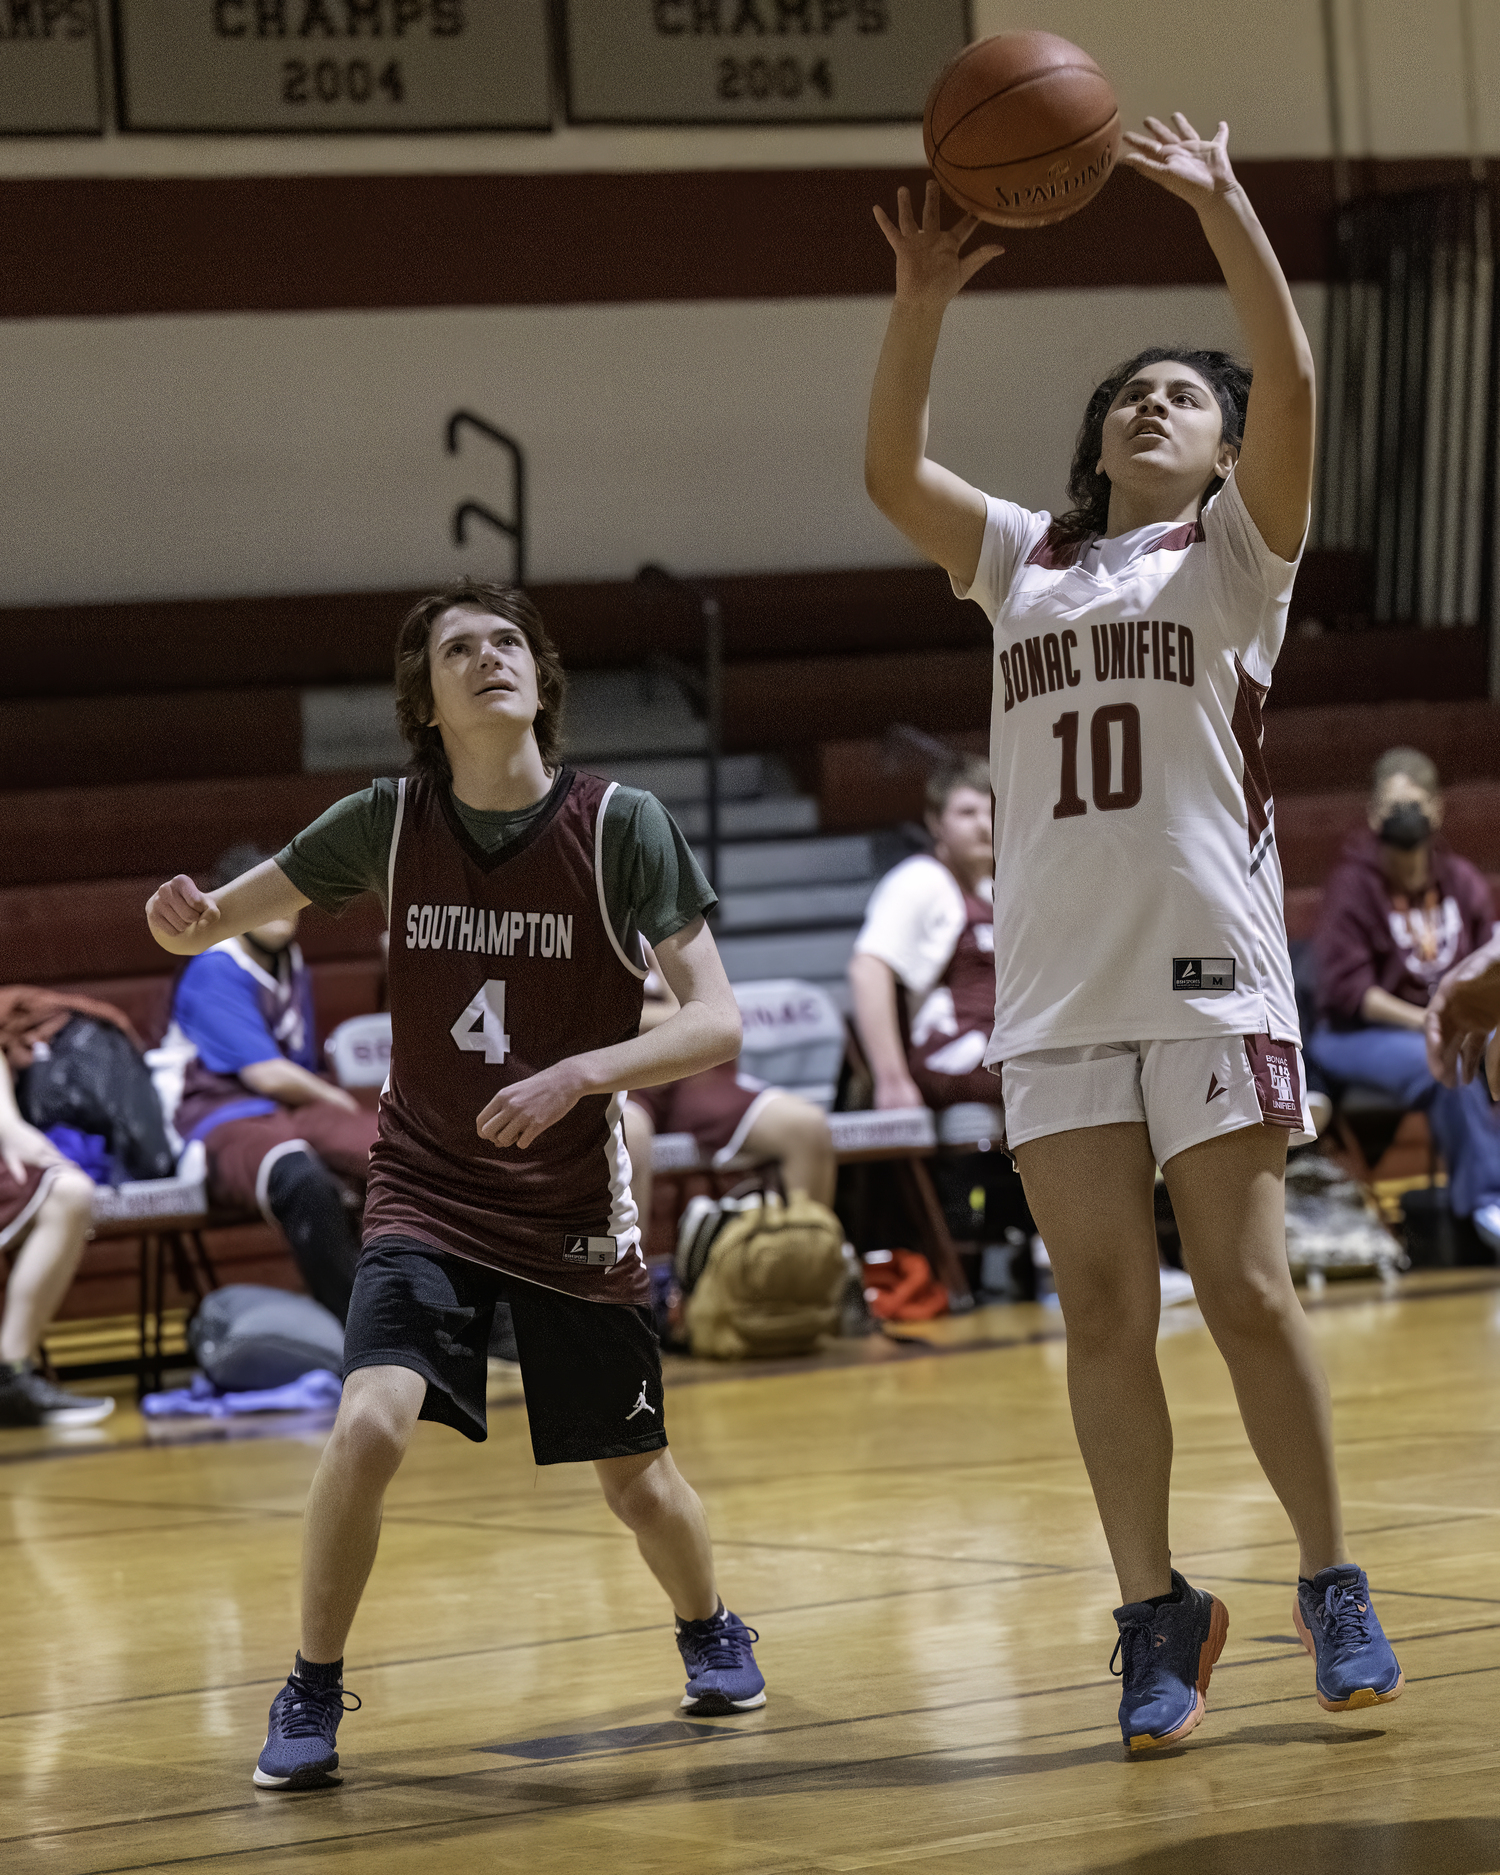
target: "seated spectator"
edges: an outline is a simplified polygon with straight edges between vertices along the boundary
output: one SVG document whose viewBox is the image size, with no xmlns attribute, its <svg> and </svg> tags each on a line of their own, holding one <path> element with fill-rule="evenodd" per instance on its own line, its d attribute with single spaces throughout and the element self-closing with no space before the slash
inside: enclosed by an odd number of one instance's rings
<svg viewBox="0 0 1500 1875">
<path fill-rule="evenodd" d="M 44 1334 L 73 1279 L 89 1235 L 94 1184 L 87 1174 L 67 1159 L 46 1136 L 22 1118 L 17 1106 L 8 1049 L 0 1054 L 0 1251 L 15 1255 L 6 1283 L 0 1323 L 0 1428 L 94 1424 L 113 1411 L 114 1399 L 79 1397 L 52 1384 L 40 1370 L 37 1359 Z"/>
<path fill-rule="evenodd" d="M 629 1093 L 622 1118 L 630 1160 L 632 1191 L 645 1229 L 649 1229 L 652 1195 L 651 1145 L 656 1133 L 690 1133 L 717 1169 L 743 1153 L 758 1161 L 778 1164 L 787 1197 L 804 1196 L 831 1209 L 838 1170 L 827 1120 L 819 1108 L 805 1099 L 740 1075 L 734 1061 L 678 1081 Z M 676 1012 L 677 1002 L 653 966 L 646 982 L 640 1033 L 648 1032 Z"/>
<path fill-rule="evenodd" d="M 876 1108 L 927 1106 L 938 1109 L 970 1101 L 999 1106 L 999 1081 L 982 1064 L 994 1021 L 992 804 L 986 767 L 978 758 L 966 758 L 936 772 L 928 783 L 926 823 L 935 845 L 932 855 L 916 855 L 898 864 L 876 887 L 848 969 L 857 1028 L 873 1077 Z"/>
<path fill-rule="evenodd" d="M 343 1180 L 362 1198 L 378 1121 L 347 1092 L 317 1074 L 311 980 L 295 941 L 297 917 L 255 927 L 192 958 L 179 981 L 173 1004 L 174 1024 L 197 1053 L 186 1069 L 175 1125 L 185 1142 L 202 1140 L 207 1154 L 210 1194 L 220 1205 L 258 1210 L 286 1235 L 308 1292 L 344 1322 L 359 1252 L 359 1229 L 345 1202 Z M 268 857 L 244 845 L 222 855 L 213 875 L 214 887 L 226 884 Z"/>
<path fill-rule="evenodd" d="M 1471 1217 L 1484 1240 L 1500 1249 L 1500 1132 L 1483 1085 L 1443 1087 L 1428 1069 L 1425 1032 L 1428 1005 L 1441 979 L 1466 957 L 1485 946 L 1494 931 L 1494 907 L 1484 876 L 1436 838 L 1443 816 L 1436 768 L 1428 757 L 1413 749 L 1395 748 L 1375 764 L 1366 832 L 1353 836 L 1326 886 L 1316 941 L 1320 1021 L 1308 1044 L 1308 1056 L 1333 1082 L 1373 1084 L 1407 1107 L 1424 1109 L 1449 1171 L 1449 1204 L 1458 1217 Z"/>
</svg>

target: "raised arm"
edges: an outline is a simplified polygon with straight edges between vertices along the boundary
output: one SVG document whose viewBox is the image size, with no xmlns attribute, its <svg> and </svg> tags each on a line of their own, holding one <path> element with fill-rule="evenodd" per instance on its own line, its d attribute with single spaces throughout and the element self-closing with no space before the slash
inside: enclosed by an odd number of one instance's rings
<svg viewBox="0 0 1500 1875">
<path fill-rule="evenodd" d="M 1254 383 L 1234 482 L 1267 547 L 1285 560 L 1296 557 L 1308 526 L 1315 441 L 1315 369 L 1312 353 L 1279 262 L 1247 196 L 1235 177 L 1227 154 L 1228 126 L 1221 121 L 1213 140 L 1203 140 L 1181 113 L 1174 113 L 1174 128 L 1148 117 L 1146 133 L 1127 133 L 1122 159 L 1192 205 L 1218 261 L 1248 345 Z"/>
<path fill-rule="evenodd" d="M 1004 251 L 998 244 L 984 244 L 963 255 L 961 249 L 980 224 L 968 215 L 945 232 L 941 226 L 941 195 L 937 183 L 929 182 L 920 226 L 915 218 L 908 189 L 898 190 L 898 221 L 894 225 L 878 205 L 874 215 L 897 257 L 897 288 L 871 394 L 865 460 L 866 488 L 878 508 L 918 549 L 968 586 L 976 575 L 984 534 L 986 507 L 984 494 L 926 456 L 931 371 L 947 305 L 981 268 Z"/>
<path fill-rule="evenodd" d="M 620 1044 L 565 1059 L 499 1092 L 478 1115 L 477 1131 L 497 1146 L 528 1146 L 586 1095 L 648 1087 L 680 1079 L 736 1057 L 741 1043 L 741 1023 L 737 1005 L 707 923 L 701 916 L 678 933 L 654 945 L 657 967 L 680 1007 L 646 1031 Z"/>
<path fill-rule="evenodd" d="M 293 916 L 312 902 L 293 886 L 274 861 L 268 860 L 211 894 L 204 894 L 187 875 L 178 875 L 159 888 L 147 902 L 146 913 L 150 931 L 160 947 L 177 956 L 192 956 L 265 923 Z"/>
</svg>

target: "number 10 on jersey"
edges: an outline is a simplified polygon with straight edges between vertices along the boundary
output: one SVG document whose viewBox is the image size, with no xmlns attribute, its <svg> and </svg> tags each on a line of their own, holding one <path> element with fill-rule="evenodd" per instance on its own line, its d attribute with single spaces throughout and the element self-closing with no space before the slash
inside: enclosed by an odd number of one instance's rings
<svg viewBox="0 0 1500 1875">
<path fill-rule="evenodd" d="M 505 1030 L 505 1008 L 506 986 L 505 981 L 492 979 L 485 982 L 454 1022 L 450 1032 L 458 1048 L 464 1052 L 482 1052 L 487 1064 L 503 1064 L 510 1049 L 510 1039 Z"/>
<path fill-rule="evenodd" d="M 1103 812 L 1127 809 L 1139 803 L 1142 793 L 1142 744 L 1139 711 L 1134 704 L 1122 703 L 1100 708 L 1093 713 L 1090 724 L 1090 750 L 1092 797 L 1096 810 Z M 1079 712 L 1069 710 L 1052 725 L 1052 736 L 1062 744 L 1059 798 L 1052 810 L 1055 820 L 1085 815 L 1089 806 L 1078 791 Z M 1114 764 L 1112 730 L 1118 724 L 1121 734 L 1120 786 L 1114 788 Z"/>
</svg>

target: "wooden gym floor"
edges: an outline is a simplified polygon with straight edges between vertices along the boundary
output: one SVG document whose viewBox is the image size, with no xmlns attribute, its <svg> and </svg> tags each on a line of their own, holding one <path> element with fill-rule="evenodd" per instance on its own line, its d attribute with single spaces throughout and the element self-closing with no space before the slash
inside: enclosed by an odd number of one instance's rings
<svg viewBox="0 0 1500 1875">
<path fill-rule="evenodd" d="M 151 1435 L 126 1405 L 96 1434 L 0 1433 L 5 1556 L 0 1614 L 0 1864 L 8 1871 L 210 1870 L 529 1871 L 1121 1871 L 1133 1875 L 1491 1875 L 1500 1858 L 1500 1275 L 1473 1271 L 1408 1280 L 1396 1300 L 1372 1286 L 1333 1285 L 1311 1318 L 1333 1381 L 1349 1527 L 1408 1677 L 1400 1702 L 1349 1716 L 1321 1713 L 1289 1623 L 1295 1549 L 1245 1443 L 1223 1369 L 1193 1309 L 1169 1313 L 1160 1350 L 1177 1431 L 1176 1559 L 1228 1603 L 1232 1624 L 1204 1726 L 1178 1750 L 1130 1761 L 1121 1750 L 1108 1671 L 1115 1590 L 1067 1417 L 1058 1318 L 1044 1309 L 993 1310 L 931 1328 L 929 1345 L 845 1344 L 829 1362 L 759 1373 L 678 1365 L 668 1405 L 675 1453 L 704 1495 L 718 1539 L 725 1598 L 760 1628 L 771 1703 L 746 1719 L 687 1722 L 676 1716 L 681 1677 L 663 1601 L 581 1467 L 535 1471 L 513 1387 L 499 1386 L 487 1448 L 425 1425 L 389 1500 L 381 1557 L 350 1650 L 347 1680 L 365 1707 L 343 1721 L 341 1789 L 287 1798 L 254 1790 L 249 1774 L 293 1646 L 299 1513 L 323 1429 L 280 1420 L 218 1432 L 181 1426 Z"/>
</svg>

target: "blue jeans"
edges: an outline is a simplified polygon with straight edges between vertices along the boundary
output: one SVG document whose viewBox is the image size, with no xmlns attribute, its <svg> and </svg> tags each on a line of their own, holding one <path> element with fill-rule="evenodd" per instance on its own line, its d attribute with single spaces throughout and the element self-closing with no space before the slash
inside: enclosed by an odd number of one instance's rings
<svg viewBox="0 0 1500 1875">
<path fill-rule="evenodd" d="M 1449 1201 L 1455 1214 L 1467 1218 L 1481 1204 L 1500 1198 L 1500 1117 L 1480 1076 L 1473 1084 L 1448 1090 L 1432 1078 L 1427 1066 L 1424 1038 L 1420 1032 L 1377 1026 L 1341 1032 L 1320 1025 L 1309 1040 L 1306 1053 L 1315 1066 L 1335 1083 L 1357 1082 L 1375 1086 L 1406 1107 L 1425 1111 L 1449 1175 Z"/>
</svg>

